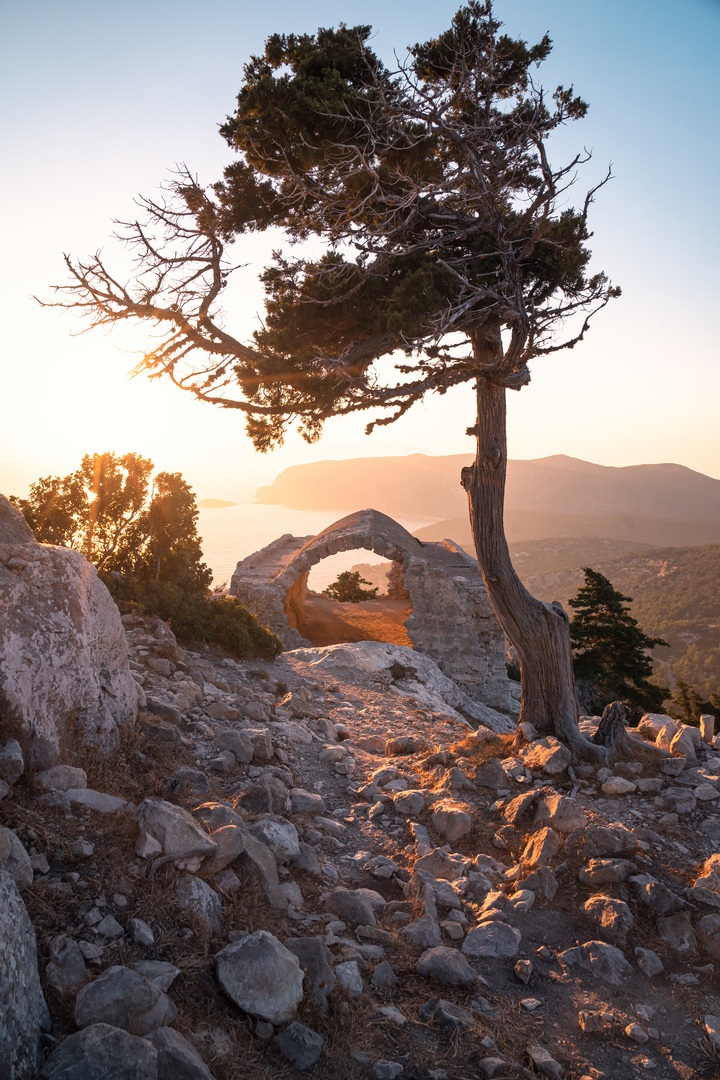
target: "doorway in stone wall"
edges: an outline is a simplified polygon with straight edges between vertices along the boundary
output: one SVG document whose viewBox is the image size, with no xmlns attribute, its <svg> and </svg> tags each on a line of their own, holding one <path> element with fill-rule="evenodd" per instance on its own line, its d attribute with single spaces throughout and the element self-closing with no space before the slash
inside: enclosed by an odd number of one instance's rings
<svg viewBox="0 0 720 1080">
<path fill-rule="evenodd" d="M 412 602 L 404 584 L 401 564 L 383 559 L 365 548 L 337 553 L 322 560 L 296 580 L 287 593 L 285 609 L 290 624 L 315 647 L 367 640 L 384 642 L 413 647 L 404 624 L 412 613 Z M 325 591 L 342 571 L 358 571 L 362 577 L 378 588 L 377 598 L 357 603 L 341 602 L 330 598 Z"/>
</svg>

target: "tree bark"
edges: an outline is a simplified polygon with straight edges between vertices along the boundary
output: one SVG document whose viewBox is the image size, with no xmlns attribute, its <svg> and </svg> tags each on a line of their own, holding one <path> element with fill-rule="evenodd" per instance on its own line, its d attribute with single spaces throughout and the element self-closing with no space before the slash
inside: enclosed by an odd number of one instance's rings
<svg viewBox="0 0 720 1080">
<path fill-rule="evenodd" d="M 507 461 L 506 426 L 506 389 L 481 375 L 476 383 L 477 423 L 472 431 L 478 441 L 474 465 L 463 469 L 462 482 L 468 495 L 471 526 L 479 565 L 491 603 L 502 628 L 515 648 L 520 663 L 522 696 L 520 722 L 530 722 L 543 735 L 553 734 L 578 755 L 604 762 L 608 754 L 606 748 L 592 744 L 578 729 L 579 709 L 573 673 L 568 617 L 559 603 L 549 604 L 535 599 L 524 587 L 512 566 L 504 531 L 503 511 Z"/>
</svg>

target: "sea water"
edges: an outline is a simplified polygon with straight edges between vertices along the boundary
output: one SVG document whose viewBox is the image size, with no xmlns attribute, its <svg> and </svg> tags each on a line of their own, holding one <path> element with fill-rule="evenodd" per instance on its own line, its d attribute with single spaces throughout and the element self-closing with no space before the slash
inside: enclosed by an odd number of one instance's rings
<svg viewBox="0 0 720 1080">
<path fill-rule="evenodd" d="M 199 510 L 198 533 L 201 537 L 204 560 L 213 571 L 214 585 L 228 584 L 238 562 L 285 534 L 301 537 L 313 537 L 323 529 L 357 510 L 357 506 L 342 510 L 293 510 L 279 505 L 266 505 L 249 501 L 233 506 Z M 337 578 L 339 573 L 359 563 L 377 564 L 386 560 L 366 548 L 339 553 L 320 562 L 311 572 L 309 583 L 311 588 L 320 591 Z M 411 532 L 433 523 L 436 519 L 419 519 L 397 518 L 398 523 Z"/>
</svg>

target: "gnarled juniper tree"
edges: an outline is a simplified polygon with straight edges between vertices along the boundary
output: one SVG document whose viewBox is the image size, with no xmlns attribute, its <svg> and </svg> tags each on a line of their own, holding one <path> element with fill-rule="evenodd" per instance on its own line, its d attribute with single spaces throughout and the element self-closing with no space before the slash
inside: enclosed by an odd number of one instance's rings
<svg viewBox="0 0 720 1080">
<path fill-rule="evenodd" d="M 274 35 L 247 65 L 235 112 L 220 131 L 238 156 L 215 188 L 204 190 L 185 169 L 164 201 L 142 200 L 148 220 L 125 223 L 123 235 L 137 256 L 138 273 L 127 285 L 112 274 L 98 254 L 87 262 L 66 259 L 73 281 L 61 289 L 60 304 L 87 315 L 92 326 L 143 319 L 160 338 L 137 368 L 168 379 L 203 401 L 244 413 L 249 434 L 260 451 L 279 443 L 292 423 L 312 442 L 328 418 L 372 409 L 368 429 L 395 421 L 427 394 L 470 382 L 477 407 L 475 463 L 463 472 L 479 564 L 496 614 L 518 653 L 522 675 L 522 718 L 592 757 L 605 754 L 580 736 L 567 617 L 560 606 L 539 602 L 526 591 L 512 568 L 504 535 L 503 506 L 506 465 L 506 392 L 528 385 L 530 361 L 580 342 L 594 314 L 618 293 L 602 273 L 589 273 L 588 211 L 599 183 L 572 208 L 567 195 L 586 152 L 560 166 L 551 164 L 547 141 L 561 125 L 584 117 L 588 106 L 569 88 L 547 95 L 535 81 L 534 70 L 551 52 L 549 36 L 532 46 L 503 34 L 489 2 L 468 2 L 439 37 L 409 49 L 406 60 L 390 71 L 369 47 L 369 26 L 318 31 L 316 35 Z M 267 296 L 264 322 L 249 345 L 224 328 L 219 298 L 233 269 L 225 254 L 229 242 L 274 226 L 292 240 L 314 239 L 315 258 L 278 254 L 261 275 Z"/>
</svg>

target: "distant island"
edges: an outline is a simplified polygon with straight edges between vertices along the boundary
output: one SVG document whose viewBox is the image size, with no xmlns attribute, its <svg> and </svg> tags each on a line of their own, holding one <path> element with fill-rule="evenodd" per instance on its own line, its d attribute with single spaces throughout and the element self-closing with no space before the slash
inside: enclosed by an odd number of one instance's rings
<svg viewBox="0 0 720 1080">
<path fill-rule="evenodd" d="M 231 507 L 239 505 L 238 503 L 217 499 L 207 498 L 209 499 L 204 499 L 198 502 L 197 505 L 200 509 L 215 509 Z"/>
</svg>

